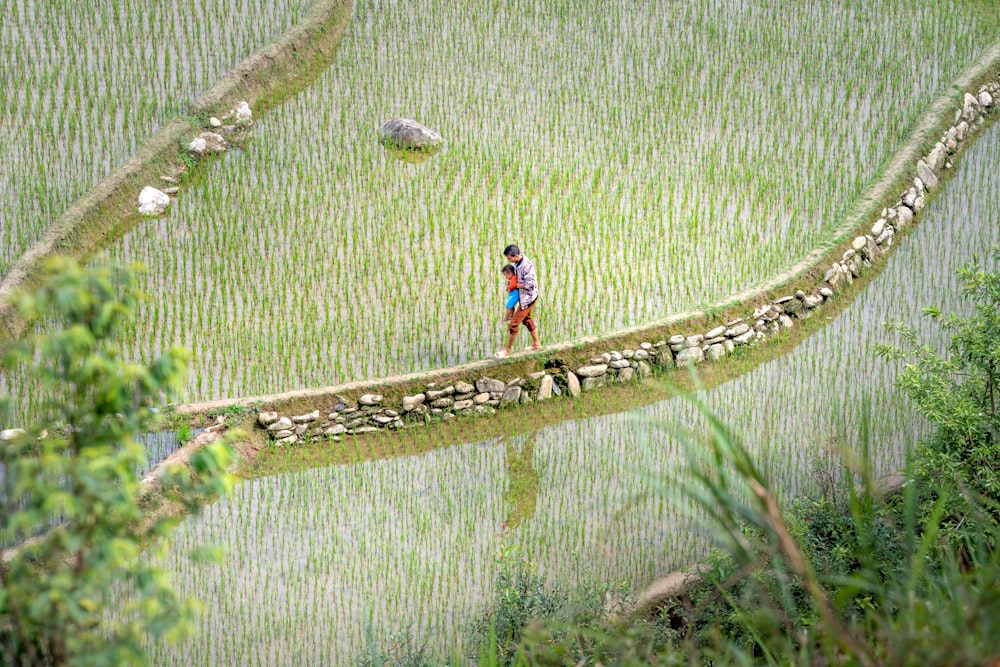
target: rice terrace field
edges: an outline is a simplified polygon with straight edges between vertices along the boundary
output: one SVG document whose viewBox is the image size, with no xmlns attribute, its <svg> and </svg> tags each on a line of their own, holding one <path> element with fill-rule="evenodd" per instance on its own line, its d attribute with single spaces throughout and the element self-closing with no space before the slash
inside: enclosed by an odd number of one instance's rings
<svg viewBox="0 0 1000 667">
<path fill-rule="evenodd" d="M 501 343 L 501 249 L 515 241 L 538 266 L 541 298 L 536 312 L 544 345 L 602 334 L 715 304 L 787 270 L 832 237 L 930 107 L 964 69 L 1000 40 L 1000 8 L 991 0 L 942 0 L 938 2 L 742 0 L 569 1 L 565 0 L 357 0 L 334 60 L 309 86 L 256 118 L 248 142 L 194 168 L 164 216 L 140 219 L 93 250 L 93 262 L 142 263 L 145 301 L 121 344 L 128 359 L 147 362 L 175 343 L 192 350 L 191 370 L 178 402 L 238 399 L 437 369 L 489 358 Z M 149 642 L 155 665 L 352 665 L 403 630 L 423 639 L 441 661 L 465 654 L 472 620 L 492 602 L 499 553 L 516 546 L 548 580 L 570 587 L 608 581 L 631 592 L 706 555 L 713 546 L 693 503 L 672 493 L 684 459 L 679 431 L 704 429 L 704 415 L 654 378 L 554 412 L 541 403 L 498 412 L 466 430 L 433 426 L 262 452 L 230 497 L 210 504 L 142 556 L 169 571 L 179 592 L 204 602 L 191 634 L 177 643 Z M 56 0 L 11 0 L 0 6 L 0 277 L 68 206 L 124 161 L 236 64 L 301 21 L 312 0 L 84 0 L 70 12 Z M 988 127 L 956 160 L 954 170 L 878 273 L 849 292 L 850 302 L 816 315 L 808 332 L 735 359 L 695 395 L 741 434 L 784 502 L 816 489 L 816 468 L 830 465 L 832 448 L 859 446 L 867 433 L 878 473 L 892 472 L 928 427 L 895 384 L 899 367 L 875 355 L 875 345 L 894 341 L 885 324 L 905 320 L 939 348 L 946 342 L 919 316 L 924 305 L 961 310 L 956 268 L 974 260 L 991 267 L 989 249 L 1000 241 L 1000 128 Z M 415 118 L 443 135 L 442 150 L 421 160 L 403 159 L 377 142 L 376 128 L 395 117 Z M 13 395 L 15 419 L 30 420 L 43 396 L 21 371 L 0 368 L 0 389 Z M 150 433 L 150 466 L 192 433 Z M 196 565 L 182 554 L 209 544 L 225 549 L 220 564 Z M 345 451 L 370 452 L 345 463 Z"/>
</svg>

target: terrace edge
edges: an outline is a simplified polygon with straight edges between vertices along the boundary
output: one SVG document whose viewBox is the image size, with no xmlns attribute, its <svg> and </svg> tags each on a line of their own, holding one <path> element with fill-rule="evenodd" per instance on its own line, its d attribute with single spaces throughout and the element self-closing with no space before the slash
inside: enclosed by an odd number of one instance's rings
<svg viewBox="0 0 1000 667">
<path fill-rule="evenodd" d="M 311 83 L 333 60 L 352 13 L 353 0 L 316 0 L 304 17 L 293 27 L 243 60 L 225 74 L 211 88 L 191 102 L 189 115 L 171 120 L 124 163 L 70 205 L 15 262 L 0 282 L 0 344 L 16 339 L 24 333 L 25 323 L 19 316 L 12 299 L 19 291 L 32 289 L 40 283 L 46 260 L 57 254 L 82 260 L 139 219 L 134 210 L 138 194 L 145 185 L 158 182 L 161 175 L 180 176 L 187 172 L 186 147 L 191 138 L 209 128 L 208 119 L 213 113 L 221 115 L 240 100 L 246 100 L 259 111 L 273 108 Z"/>
<path fill-rule="evenodd" d="M 701 310 L 687 311 L 616 331 L 550 344 L 537 351 L 517 354 L 505 360 L 484 360 L 420 372 L 256 396 L 216 400 L 170 406 L 179 414 L 195 416 L 218 412 L 235 407 L 266 406 L 277 411 L 304 411 L 315 402 L 334 404 L 366 393 L 383 395 L 398 402 L 407 392 L 424 391 L 418 387 L 477 377 L 495 371 L 516 380 L 554 366 L 575 367 L 611 349 L 637 348 L 645 340 L 666 339 L 685 330 L 705 330 L 746 315 L 745 310 L 789 299 L 778 295 L 814 290 L 826 281 L 826 268 L 839 263 L 857 239 L 869 234 L 868 228 L 885 208 L 899 205 L 899 193 L 909 188 L 915 174 L 914 165 L 923 158 L 953 123 L 957 123 L 956 108 L 961 115 L 964 99 L 988 82 L 995 86 L 1000 80 L 1000 44 L 1000 40 L 985 50 L 977 60 L 962 71 L 945 90 L 936 96 L 927 112 L 918 120 L 908 139 L 883 164 L 880 177 L 868 187 L 826 242 L 785 271 L 756 286 L 726 298 Z M 982 126 L 995 120 L 999 99 L 968 133 L 970 139 L 978 135 Z M 960 141 L 952 157 L 961 153 L 970 141 Z M 884 247 L 877 254 L 891 253 L 892 247 Z M 946 187 L 943 181 L 934 190 Z M 921 191 L 921 209 L 925 202 Z"/>
</svg>

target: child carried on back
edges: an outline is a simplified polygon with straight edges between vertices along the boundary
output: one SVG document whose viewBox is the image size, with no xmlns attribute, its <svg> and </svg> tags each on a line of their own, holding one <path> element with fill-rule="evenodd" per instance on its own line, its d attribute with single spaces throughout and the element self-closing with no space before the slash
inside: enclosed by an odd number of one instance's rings
<svg viewBox="0 0 1000 667">
<path fill-rule="evenodd" d="M 515 268 L 512 264 L 507 264 L 502 268 L 501 273 L 506 279 L 507 283 L 506 287 L 508 295 L 505 306 L 506 310 L 505 315 L 502 321 L 505 323 L 510 321 L 516 309 L 519 308 L 519 300 L 520 294 L 517 285 L 517 280 Z"/>
</svg>

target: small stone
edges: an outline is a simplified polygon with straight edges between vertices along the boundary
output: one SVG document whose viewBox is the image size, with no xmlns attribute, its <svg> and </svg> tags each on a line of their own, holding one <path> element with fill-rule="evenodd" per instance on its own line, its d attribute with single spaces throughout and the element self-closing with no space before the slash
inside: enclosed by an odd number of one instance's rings
<svg viewBox="0 0 1000 667">
<path fill-rule="evenodd" d="M 551 397 L 554 384 L 552 376 L 546 375 L 541 378 L 541 382 L 536 398 L 539 401 L 547 400 Z"/>
<path fill-rule="evenodd" d="M 977 119 L 979 114 L 979 102 L 974 96 L 967 92 L 964 95 L 961 115 L 962 121 L 971 122 Z"/>
<path fill-rule="evenodd" d="M 288 429 L 284 429 L 280 430 L 271 432 L 271 436 L 276 439 L 283 439 L 295 434 L 294 430 Z"/>
<path fill-rule="evenodd" d="M 636 368 L 636 373 L 640 379 L 650 376 L 652 373 L 652 369 L 650 365 L 644 361 L 638 361 Z"/>
<path fill-rule="evenodd" d="M 476 391 L 483 393 L 503 392 L 506 388 L 506 383 L 501 381 L 489 378 L 481 378 L 475 382 Z"/>
<path fill-rule="evenodd" d="M 279 417 L 277 412 L 273 411 L 263 411 L 258 414 L 258 422 L 261 427 L 266 427 L 273 423 L 277 421 Z"/>
<path fill-rule="evenodd" d="M 546 371 L 541 371 L 537 372 L 531 373 L 528 376 L 529 379 L 534 380 L 540 380 L 547 375 Z"/>
<path fill-rule="evenodd" d="M 909 207 L 903 206 L 899 206 L 897 212 L 897 220 L 896 224 L 898 228 L 903 229 L 913 221 L 914 217 L 913 211 Z"/>
<path fill-rule="evenodd" d="M 346 433 L 346 427 L 342 424 L 337 424 L 332 426 L 323 433 L 328 436 L 337 436 Z"/>
<path fill-rule="evenodd" d="M 523 382 L 524 382 L 523 378 L 518 377 L 508 381 L 506 387 L 517 386 L 523 386 Z"/>
<path fill-rule="evenodd" d="M 606 375 L 595 377 L 585 377 L 581 386 L 582 391 L 590 391 L 599 387 L 605 386 L 606 382 Z"/>
<path fill-rule="evenodd" d="M 578 397 L 581 392 L 581 386 L 579 381 L 577 375 L 571 372 L 567 372 L 567 389 L 572 397 Z"/>
<path fill-rule="evenodd" d="M 576 375 L 583 378 L 587 378 L 600 376 L 606 373 L 608 368 L 606 364 L 586 366 L 576 369 Z"/>
<path fill-rule="evenodd" d="M 938 186 L 939 182 L 937 177 L 924 160 L 919 160 L 917 164 L 917 175 L 923 182 L 928 191 L 934 190 Z"/>
<path fill-rule="evenodd" d="M 367 433 L 377 432 L 379 429 L 373 426 L 360 426 L 353 429 L 352 432 L 357 435 Z"/>
<path fill-rule="evenodd" d="M 297 425 L 294 430 L 296 435 L 302 435 L 308 428 L 308 424 L 303 423 Z"/>
<path fill-rule="evenodd" d="M 218 128 L 222 126 L 222 121 L 216 117 L 209 117 L 209 125 L 213 128 Z"/>
<path fill-rule="evenodd" d="M 677 367 L 684 367 L 689 363 L 696 364 L 704 361 L 704 350 L 700 347 L 691 347 L 683 350 L 677 355 L 676 362 Z"/>
<path fill-rule="evenodd" d="M 610 353 L 604 353 L 600 356 L 601 360 L 601 363 L 605 364 L 609 363 L 612 359 L 612 357 Z"/>
<path fill-rule="evenodd" d="M 359 405 L 366 406 L 374 406 L 378 405 L 382 403 L 384 397 L 380 394 L 363 394 L 358 400 Z"/>
<path fill-rule="evenodd" d="M 755 337 L 755 331 L 749 331 L 731 340 L 738 345 L 742 345 L 746 344 Z"/>
<path fill-rule="evenodd" d="M 978 101 L 981 106 L 985 108 L 990 108 L 993 104 L 993 98 L 991 94 L 985 90 L 981 90 L 978 95 Z"/>
<path fill-rule="evenodd" d="M 653 347 L 652 343 L 646 342 L 642 342 L 640 345 L 640 349 L 644 351 L 649 352 Z"/>
<path fill-rule="evenodd" d="M 433 401 L 443 397 L 453 395 L 455 392 L 455 386 L 449 386 L 445 388 L 440 390 L 428 390 L 426 393 L 426 397 L 428 401 Z"/>
<path fill-rule="evenodd" d="M 914 201 L 913 208 L 914 212 L 918 212 L 924 209 L 926 205 L 926 198 L 923 196 L 918 196 Z"/>
<path fill-rule="evenodd" d="M 617 381 L 622 384 L 633 381 L 635 377 L 635 371 L 630 367 L 621 369 L 618 374 Z"/>
<path fill-rule="evenodd" d="M 164 194 L 171 195 L 175 195 L 179 193 L 180 189 L 178 186 L 172 186 L 163 189 Z"/>
<path fill-rule="evenodd" d="M 968 123 L 963 121 L 956 125 L 955 130 L 955 140 L 960 143 L 964 141 L 967 137 L 970 131 L 970 127 Z"/>
<path fill-rule="evenodd" d="M 685 336 L 678 334 L 670 337 L 668 341 L 669 345 L 676 345 L 683 344 L 685 340 Z"/>
<path fill-rule="evenodd" d="M 423 393 L 409 396 L 405 396 L 402 401 L 402 408 L 404 412 L 411 412 L 418 406 L 424 403 L 426 399 L 426 395 Z"/>
<path fill-rule="evenodd" d="M 629 367 L 629 361 L 624 359 L 615 360 L 611 361 L 608 365 L 610 368 L 617 369 L 623 369 Z"/>
<path fill-rule="evenodd" d="M 700 334 L 696 334 L 688 337 L 685 340 L 685 347 L 690 348 L 700 346 L 704 339 L 704 336 Z"/>
<path fill-rule="evenodd" d="M 252 121 L 252 109 L 246 101 L 239 101 L 234 110 L 235 117 L 238 124 L 245 124 Z"/>
<path fill-rule="evenodd" d="M 318 420 L 320 415 L 320 411 L 318 409 L 306 414 L 291 417 L 292 423 L 301 424 L 311 422 Z"/>
<path fill-rule="evenodd" d="M 629 360 L 633 358 L 635 351 L 633 350 L 623 350 L 622 355 L 623 359 L 629 359 Z"/>
<path fill-rule="evenodd" d="M 876 222 L 871 229 L 872 236 L 876 237 L 880 235 L 884 229 L 886 224 L 885 219 L 880 218 Z"/>
<path fill-rule="evenodd" d="M 275 446 L 279 446 L 292 445 L 298 442 L 298 436 L 293 434 L 286 437 L 279 439 L 274 442 Z"/>
<path fill-rule="evenodd" d="M 834 293 L 831 289 L 826 287 L 822 287 L 819 291 L 820 295 L 825 298 L 829 298 L 833 297 Z"/>
<path fill-rule="evenodd" d="M 431 408 L 442 409 L 448 408 L 452 406 L 455 402 L 453 398 L 447 397 L 442 397 L 428 403 Z"/>
<path fill-rule="evenodd" d="M 793 324 L 793 320 L 786 315 L 781 315 L 778 320 L 781 325 L 785 328 L 792 328 Z"/>
<path fill-rule="evenodd" d="M 609 352 L 610 356 L 610 361 L 619 361 L 623 359 L 623 355 L 619 352 L 615 351 Z"/>
<path fill-rule="evenodd" d="M 487 403 L 490 399 L 490 395 L 488 392 L 484 392 L 475 395 L 472 400 L 477 405 L 481 405 Z"/>
<path fill-rule="evenodd" d="M 21 428 L 12 428 L 0 431 L 0 440 L 8 442 L 13 441 L 26 435 L 26 431 Z"/>
<path fill-rule="evenodd" d="M 394 422 L 395 420 L 394 418 L 382 415 L 377 415 L 371 418 L 374 422 L 382 426 L 386 426 Z"/>
<path fill-rule="evenodd" d="M 726 354 L 726 349 L 724 345 L 718 343 L 709 346 L 705 353 L 705 358 L 709 361 L 715 361 L 725 356 Z"/>
<path fill-rule="evenodd" d="M 639 361 L 644 360 L 649 358 L 649 352 L 645 349 L 641 349 L 635 351 L 632 356 L 632 360 Z"/>
<path fill-rule="evenodd" d="M 803 301 L 803 305 L 808 309 L 812 309 L 818 306 L 823 302 L 823 298 L 819 296 L 807 295 Z"/>
<path fill-rule="evenodd" d="M 739 324 L 725 331 L 725 336 L 729 338 L 733 338 L 741 335 L 745 333 L 749 330 L 749 326 L 744 323 L 743 324 Z"/>
<path fill-rule="evenodd" d="M 150 186 L 146 186 L 141 191 L 138 198 L 138 211 L 140 215 L 151 216 L 159 215 L 165 212 L 170 203 L 170 199 L 167 194 L 157 189 Z"/>
<path fill-rule="evenodd" d="M 192 140 L 188 146 L 189 151 L 198 155 L 205 155 L 223 153 L 228 149 L 229 144 L 224 137 L 217 133 L 213 132 L 202 132 L 196 138 Z"/>
<path fill-rule="evenodd" d="M 867 242 L 866 237 L 862 236 L 858 236 L 853 240 L 852 245 L 852 249 L 856 251 L 862 250 L 865 246 Z"/>
<path fill-rule="evenodd" d="M 513 404 L 516 404 L 519 400 L 523 389 L 519 386 L 512 386 L 505 390 L 499 404 L 499 408 L 504 408 Z"/>
<path fill-rule="evenodd" d="M 272 431 L 290 430 L 293 426 L 293 423 L 289 418 L 285 417 L 281 417 L 281 418 L 268 425 L 267 430 Z"/>
<path fill-rule="evenodd" d="M 171 176 L 160 176 L 160 181 L 172 185 L 179 185 L 179 180 Z"/>
</svg>

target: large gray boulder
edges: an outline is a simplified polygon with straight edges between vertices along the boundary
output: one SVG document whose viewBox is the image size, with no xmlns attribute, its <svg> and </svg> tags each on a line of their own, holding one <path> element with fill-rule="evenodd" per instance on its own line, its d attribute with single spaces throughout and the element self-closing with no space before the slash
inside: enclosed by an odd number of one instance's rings
<svg viewBox="0 0 1000 667">
<path fill-rule="evenodd" d="M 387 122 L 378 130 L 379 140 L 384 145 L 399 148 L 415 150 L 429 150 L 439 147 L 442 139 L 440 134 L 413 120 L 398 117 Z"/>
</svg>

